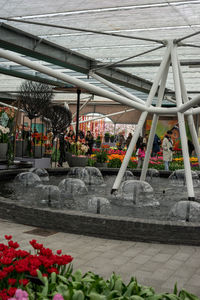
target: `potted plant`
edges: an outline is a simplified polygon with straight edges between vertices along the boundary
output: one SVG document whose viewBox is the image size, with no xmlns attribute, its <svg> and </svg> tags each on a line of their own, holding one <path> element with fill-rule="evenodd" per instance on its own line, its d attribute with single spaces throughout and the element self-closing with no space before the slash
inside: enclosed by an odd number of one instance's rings
<svg viewBox="0 0 200 300">
<path fill-rule="evenodd" d="M 102 149 L 100 150 L 95 153 L 96 157 L 96 164 L 95 162 L 96 167 L 107 167 L 107 163 L 106 163 L 108 159 L 107 151 L 104 149 Z"/>
<path fill-rule="evenodd" d="M 99 148 L 100 148 L 101 144 L 101 139 L 100 135 L 98 135 L 96 141 L 96 147 Z"/>
<path fill-rule="evenodd" d="M 110 142 L 113 143 L 115 139 L 115 137 L 116 136 L 112 135 L 110 137 Z"/>
<path fill-rule="evenodd" d="M 37 133 L 32 133 L 32 145 L 33 157 L 36 158 L 40 158 L 44 156 L 45 150 L 45 146 L 44 146 L 46 139 L 47 141 L 47 136 L 46 136 L 41 133 L 39 133 L 35 132 Z"/>
<path fill-rule="evenodd" d="M 13 109 L 6 107 L 0 107 L 0 160 L 7 160 L 7 155 L 9 151 L 8 144 L 10 143 L 9 139 L 11 130 L 12 127 L 15 114 L 14 113 L 14 109 Z"/>
<path fill-rule="evenodd" d="M 72 155 L 68 163 L 69 163 L 70 167 L 81 166 L 83 167 L 87 165 L 88 161 L 88 157 L 86 156 L 86 152 L 87 154 L 89 148 L 88 146 L 84 144 L 79 141 L 75 142 L 72 142 L 70 145 L 70 151 Z"/>
<path fill-rule="evenodd" d="M 110 138 L 110 136 L 109 132 L 105 132 L 104 137 L 105 142 L 109 142 Z"/>
<path fill-rule="evenodd" d="M 8 135 L 10 131 L 11 130 L 7 127 L 3 127 L 5 126 L 0 125 L 0 160 L 6 160 L 6 156 L 8 148 Z"/>
</svg>

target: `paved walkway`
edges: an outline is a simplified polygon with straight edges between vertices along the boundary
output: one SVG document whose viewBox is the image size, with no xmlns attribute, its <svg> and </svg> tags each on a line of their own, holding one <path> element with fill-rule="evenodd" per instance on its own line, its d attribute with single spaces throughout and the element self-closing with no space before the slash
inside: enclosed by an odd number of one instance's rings
<svg viewBox="0 0 200 300">
<path fill-rule="evenodd" d="M 0 219 L 0 242 L 4 241 L 4 235 L 9 234 L 13 235 L 13 240 L 18 241 L 22 249 L 30 250 L 31 248 L 28 242 L 33 238 L 54 250 L 62 249 L 63 253 L 72 255 L 74 258 L 73 264 L 75 270 L 79 268 L 84 272 L 91 270 L 92 271 L 108 278 L 113 271 L 122 276 L 123 279 L 127 284 L 131 276 L 135 276 L 139 283 L 149 286 L 153 286 L 156 292 L 169 292 L 173 290 L 174 283 L 177 282 L 179 288 L 184 288 L 200 297 L 200 247 L 192 246 L 154 244 L 147 243 L 111 240 L 65 233 L 48 231 L 44 232 L 38 230 L 34 227 L 17 224 Z"/>
</svg>

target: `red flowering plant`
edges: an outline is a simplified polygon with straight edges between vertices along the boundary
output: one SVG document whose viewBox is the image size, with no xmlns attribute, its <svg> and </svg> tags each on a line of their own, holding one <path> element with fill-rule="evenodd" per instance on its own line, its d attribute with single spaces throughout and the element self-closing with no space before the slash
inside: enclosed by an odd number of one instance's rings
<svg viewBox="0 0 200 300">
<path fill-rule="evenodd" d="M 30 243 L 35 250 L 35 254 L 19 249 L 19 244 L 13 241 L 11 236 L 5 235 L 5 239 L 8 241 L 8 245 L 0 242 L 0 299 L 6 300 L 15 295 L 17 288 L 26 289 L 30 285 L 32 288 L 32 282 L 29 281 L 34 277 L 38 277 L 38 274 L 40 274 L 44 277 L 49 277 L 53 272 L 62 276 L 68 271 L 66 265 L 70 263 L 74 259 L 69 255 L 62 255 L 62 250 L 57 250 L 57 254 L 54 254 L 52 250 L 48 248 L 46 248 L 35 240 L 30 241 Z"/>
</svg>

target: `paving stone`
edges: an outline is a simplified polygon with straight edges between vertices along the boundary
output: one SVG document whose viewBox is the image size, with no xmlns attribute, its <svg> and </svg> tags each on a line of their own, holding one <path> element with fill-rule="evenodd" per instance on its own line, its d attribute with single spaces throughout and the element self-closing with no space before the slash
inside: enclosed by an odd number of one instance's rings
<svg viewBox="0 0 200 300">
<path fill-rule="evenodd" d="M 184 264 L 184 262 L 180 260 L 174 259 L 170 259 L 163 265 L 164 269 L 165 267 L 170 269 L 175 270 Z"/>
<path fill-rule="evenodd" d="M 159 253 L 155 255 L 152 259 L 152 261 L 160 262 L 164 262 L 168 261 L 171 256 L 170 254 L 161 254 Z"/>
<path fill-rule="evenodd" d="M 128 251 L 123 252 L 124 257 L 125 256 L 134 257 L 139 253 L 142 253 L 143 252 L 141 248 L 138 248 L 132 247 L 127 250 Z"/>
<path fill-rule="evenodd" d="M 138 255 L 134 257 L 131 261 L 134 261 L 139 264 L 143 264 L 147 262 L 151 259 L 151 256 L 144 255 L 142 254 L 138 254 Z"/>
<path fill-rule="evenodd" d="M 191 257 L 186 261 L 185 260 L 185 265 L 187 265 L 189 267 L 194 267 L 195 268 L 200 267 L 200 261 L 199 257 L 195 258 Z"/>
<path fill-rule="evenodd" d="M 158 269 L 162 267 L 163 265 L 163 263 L 151 261 L 147 261 L 145 264 L 141 265 L 140 266 L 140 270 L 144 270 L 153 272 Z"/>
<path fill-rule="evenodd" d="M 178 251 L 173 257 L 173 259 L 181 260 L 182 261 L 186 261 L 191 255 L 190 254 L 186 252 Z"/>
<path fill-rule="evenodd" d="M 128 261 L 129 261 L 129 258 L 125 256 L 119 256 L 117 257 L 116 257 L 112 259 L 111 258 L 111 262 L 115 265 L 119 265 L 118 266 L 122 265 Z"/>
<path fill-rule="evenodd" d="M 134 277 L 135 275 L 136 270 L 138 270 L 141 265 L 136 263 L 137 262 L 132 262 L 128 261 L 128 263 L 121 265 L 118 270 L 119 274 L 124 273 L 125 273 L 131 277 Z"/>
<path fill-rule="evenodd" d="M 145 249 L 142 253 L 142 254 L 147 255 L 151 255 L 152 256 L 157 254 L 161 251 L 160 250 L 159 248 L 149 247 L 151 248 Z"/>
<path fill-rule="evenodd" d="M 175 273 L 173 274 L 176 276 L 178 276 L 184 278 L 190 279 L 193 274 L 195 274 L 196 268 L 194 268 L 187 266 L 185 264 L 183 265 L 177 269 Z"/>
<path fill-rule="evenodd" d="M 158 269 L 153 272 L 151 276 L 152 276 L 153 279 L 167 280 L 167 279 L 171 277 L 171 276 L 174 272 L 174 270 L 163 268 L 159 269 Z"/>
<path fill-rule="evenodd" d="M 200 287 L 200 275 L 196 274 L 195 273 L 192 277 L 191 275 L 191 279 L 188 281 L 188 285 Z"/>
<path fill-rule="evenodd" d="M 143 283 L 144 284 L 146 278 L 150 278 L 152 274 L 153 273 L 149 271 L 137 270 L 136 271 L 134 275 L 137 279 L 138 281 Z M 146 283 L 145 284 L 146 286 Z"/>
</svg>

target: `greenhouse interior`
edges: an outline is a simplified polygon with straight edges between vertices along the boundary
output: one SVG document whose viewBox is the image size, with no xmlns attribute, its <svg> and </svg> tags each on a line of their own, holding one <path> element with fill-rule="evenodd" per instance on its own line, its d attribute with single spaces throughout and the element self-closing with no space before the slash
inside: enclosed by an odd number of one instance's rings
<svg viewBox="0 0 200 300">
<path fill-rule="evenodd" d="M 18 248 L 8 233 L 5 237 L 9 245 L 0 245 L 0 299 L 78 299 L 103 300 L 110 299 L 139 300 L 146 299 L 197 300 L 200 295 L 199 235 L 200 221 L 200 20 L 200 0 L 92 0 L 44 1 L 20 0 L 10 1 L 0 0 L 0 166 L 0 220 L 6 220 L 46 230 L 69 233 L 134 243 L 173 244 L 194 249 L 196 254 L 190 267 L 189 258 L 182 259 L 181 264 L 187 274 L 182 281 L 177 260 L 173 256 L 170 268 L 163 265 L 165 252 L 144 268 L 148 255 L 137 251 L 135 261 L 142 284 L 154 285 L 159 292 L 166 287 L 166 294 L 157 294 L 152 290 L 139 285 L 127 265 L 127 273 L 133 277 L 128 284 L 114 273 L 109 281 L 99 282 L 95 274 L 89 272 L 82 276 L 78 271 L 72 275 L 71 256 L 61 255 L 61 250 L 52 258 L 41 258 L 39 263 L 22 271 L 21 277 L 7 266 L 17 265 L 17 251 L 10 260 L 6 261 L 6 250 Z M 36 251 L 36 257 L 54 255 L 33 239 L 31 245 Z M 160 277 L 155 275 L 155 262 L 160 264 Z M 170 276 L 172 276 L 175 287 L 169 286 Z M 181 291 L 177 292 L 176 281 L 180 284 Z M 32 264 L 27 252 L 24 257 Z M 192 272 L 187 271 L 187 263 Z M 118 271 L 113 267 L 112 272 Z M 152 271 L 155 277 L 151 278 Z M 22 261 L 23 255 L 19 254 Z"/>
</svg>

